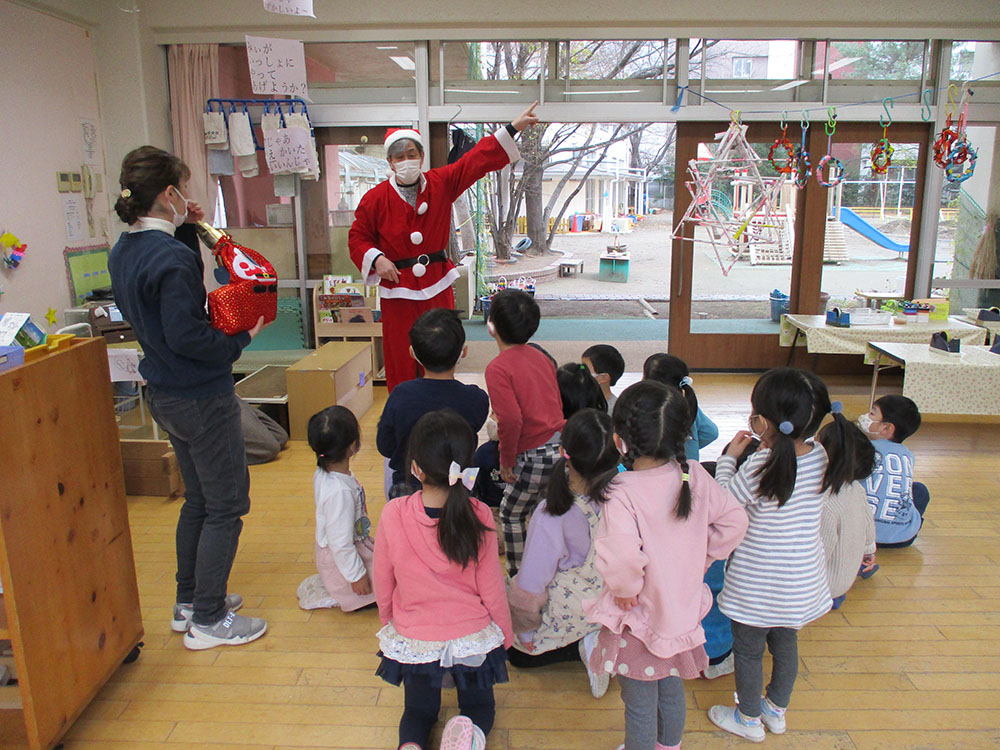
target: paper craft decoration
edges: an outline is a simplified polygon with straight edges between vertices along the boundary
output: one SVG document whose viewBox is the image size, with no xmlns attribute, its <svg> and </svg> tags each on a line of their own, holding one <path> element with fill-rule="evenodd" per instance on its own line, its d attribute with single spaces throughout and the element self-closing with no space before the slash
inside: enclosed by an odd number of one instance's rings
<svg viewBox="0 0 1000 750">
<path fill-rule="evenodd" d="M 312 155 L 309 139 L 309 131 L 297 128 L 282 128 L 277 130 L 265 132 L 265 158 L 271 173 L 310 171 L 312 167 Z"/>
<path fill-rule="evenodd" d="M 129 382 L 142 381 L 143 377 L 139 373 L 139 354 L 138 350 L 130 348 L 108 349 L 109 368 L 112 382 Z"/>
<path fill-rule="evenodd" d="M 89 293 L 96 289 L 110 286 L 110 278 L 107 266 L 108 262 L 109 248 L 107 244 L 76 248 L 68 247 L 64 249 L 67 277 L 71 297 L 74 305 L 81 305 Z"/>
<path fill-rule="evenodd" d="M 246 47 L 253 93 L 301 97 L 308 100 L 304 47 L 301 41 L 276 38 L 265 38 L 246 35 Z"/>
<path fill-rule="evenodd" d="M 263 0 L 264 7 L 267 11 L 280 14 L 296 16 L 305 16 L 315 18 L 313 7 L 313 0 Z"/>
<path fill-rule="evenodd" d="M 753 261 L 755 252 L 777 251 L 790 257 L 791 247 L 786 247 L 785 220 L 777 216 L 776 210 L 782 186 L 787 176 L 783 173 L 774 178 L 763 178 L 759 168 L 764 159 L 753 150 L 746 138 L 746 126 L 733 121 L 725 133 L 715 134 L 719 143 L 712 158 L 689 161 L 688 172 L 692 179 L 685 184 L 692 197 L 691 203 L 675 229 L 673 236 L 682 240 L 711 244 L 724 276 L 728 274 L 738 258 L 749 250 Z M 700 238 L 697 233 L 691 238 L 683 236 L 683 226 L 687 221 L 706 230 L 707 239 Z M 739 192 L 741 199 L 730 212 L 728 195 Z"/>
<path fill-rule="evenodd" d="M 826 312 L 826 324 L 830 326 L 846 328 L 850 327 L 851 323 L 851 318 L 850 313 L 843 311 L 838 308 L 834 308 Z"/>
<path fill-rule="evenodd" d="M 231 335 L 250 330 L 262 315 L 265 323 L 275 320 L 277 312 L 277 279 L 273 266 L 259 253 L 236 243 L 231 237 L 203 222 L 197 222 L 196 229 L 203 242 L 210 247 L 219 266 L 225 268 L 229 275 L 229 283 L 208 293 L 208 302 L 211 325 L 226 334 Z"/>
<path fill-rule="evenodd" d="M 3 261 L 7 268 L 13 269 L 17 268 L 22 260 L 27 248 L 16 236 L 9 232 L 5 231 L 0 235 L 0 247 L 2 247 L 3 257 Z"/>
<path fill-rule="evenodd" d="M 936 332 L 932 335 L 930 343 L 930 349 L 936 352 L 950 354 L 960 354 L 960 349 L 961 341 L 958 337 L 953 338 L 945 331 Z"/>
</svg>

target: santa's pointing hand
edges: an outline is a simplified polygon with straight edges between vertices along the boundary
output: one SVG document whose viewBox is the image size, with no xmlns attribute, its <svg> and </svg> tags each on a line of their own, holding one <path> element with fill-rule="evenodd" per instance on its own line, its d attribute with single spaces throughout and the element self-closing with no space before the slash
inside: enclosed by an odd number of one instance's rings
<svg viewBox="0 0 1000 750">
<path fill-rule="evenodd" d="M 519 132 L 538 123 L 539 117 L 533 112 L 538 103 L 537 99 L 532 105 L 514 119 L 511 123 L 514 128 Z"/>
</svg>

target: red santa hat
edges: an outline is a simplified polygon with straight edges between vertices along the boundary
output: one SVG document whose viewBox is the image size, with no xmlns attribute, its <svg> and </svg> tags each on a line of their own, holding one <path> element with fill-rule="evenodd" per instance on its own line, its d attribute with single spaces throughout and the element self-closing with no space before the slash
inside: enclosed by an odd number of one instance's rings
<svg viewBox="0 0 1000 750">
<path fill-rule="evenodd" d="M 385 137 L 384 146 L 387 151 L 392 145 L 400 140 L 406 139 L 410 139 L 414 141 L 423 149 L 423 141 L 418 131 L 411 128 L 388 128 Z"/>
</svg>

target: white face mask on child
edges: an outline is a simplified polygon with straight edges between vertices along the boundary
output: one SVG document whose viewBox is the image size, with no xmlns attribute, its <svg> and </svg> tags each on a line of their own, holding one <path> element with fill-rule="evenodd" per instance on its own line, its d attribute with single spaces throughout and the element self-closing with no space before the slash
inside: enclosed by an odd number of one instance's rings
<svg viewBox="0 0 1000 750">
<path fill-rule="evenodd" d="M 862 431 L 866 433 L 871 433 L 871 428 L 874 422 L 868 413 L 859 415 L 857 419 L 857 424 Z"/>
</svg>

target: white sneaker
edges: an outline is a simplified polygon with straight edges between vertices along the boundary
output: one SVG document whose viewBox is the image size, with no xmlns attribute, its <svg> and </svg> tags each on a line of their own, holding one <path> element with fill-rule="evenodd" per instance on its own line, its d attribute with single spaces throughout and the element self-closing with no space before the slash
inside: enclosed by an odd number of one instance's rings
<svg viewBox="0 0 1000 750">
<path fill-rule="evenodd" d="M 189 603 L 175 603 L 173 610 L 173 614 L 171 624 L 171 630 L 178 633 L 184 633 L 188 631 L 192 623 L 193 611 L 193 604 Z M 227 594 L 225 601 L 227 611 L 237 611 L 242 607 L 244 602 L 242 596 L 238 594 Z"/>
<path fill-rule="evenodd" d="M 253 641 L 263 636 L 267 630 L 267 623 L 264 619 L 241 616 L 230 611 L 220 622 L 210 626 L 203 626 L 193 623 L 184 637 L 184 646 L 191 650 L 204 650 L 223 645 L 242 645 Z"/>
<path fill-rule="evenodd" d="M 765 738 L 765 731 L 761 719 L 757 717 L 746 717 L 739 711 L 738 707 L 715 705 L 708 710 L 709 719 L 721 729 L 754 742 L 763 742 Z"/>
<path fill-rule="evenodd" d="M 734 656 L 731 650 L 729 654 L 722 662 L 717 664 L 708 666 L 702 673 L 705 679 L 711 680 L 734 672 Z"/>
<path fill-rule="evenodd" d="M 601 698 L 608 690 L 610 679 L 610 674 L 604 671 L 597 673 L 593 672 L 590 666 L 590 656 L 597 642 L 598 632 L 590 632 L 579 641 L 578 645 L 579 655 L 587 671 L 591 692 L 594 698 Z"/>
<path fill-rule="evenodd" d="M 767 730 L 774 734 L 785 734 L 786 728 L 785 713 L 786 709 L 777 706 L 764 696 L 761 701 L 761 720 Z"/>
</svg>

